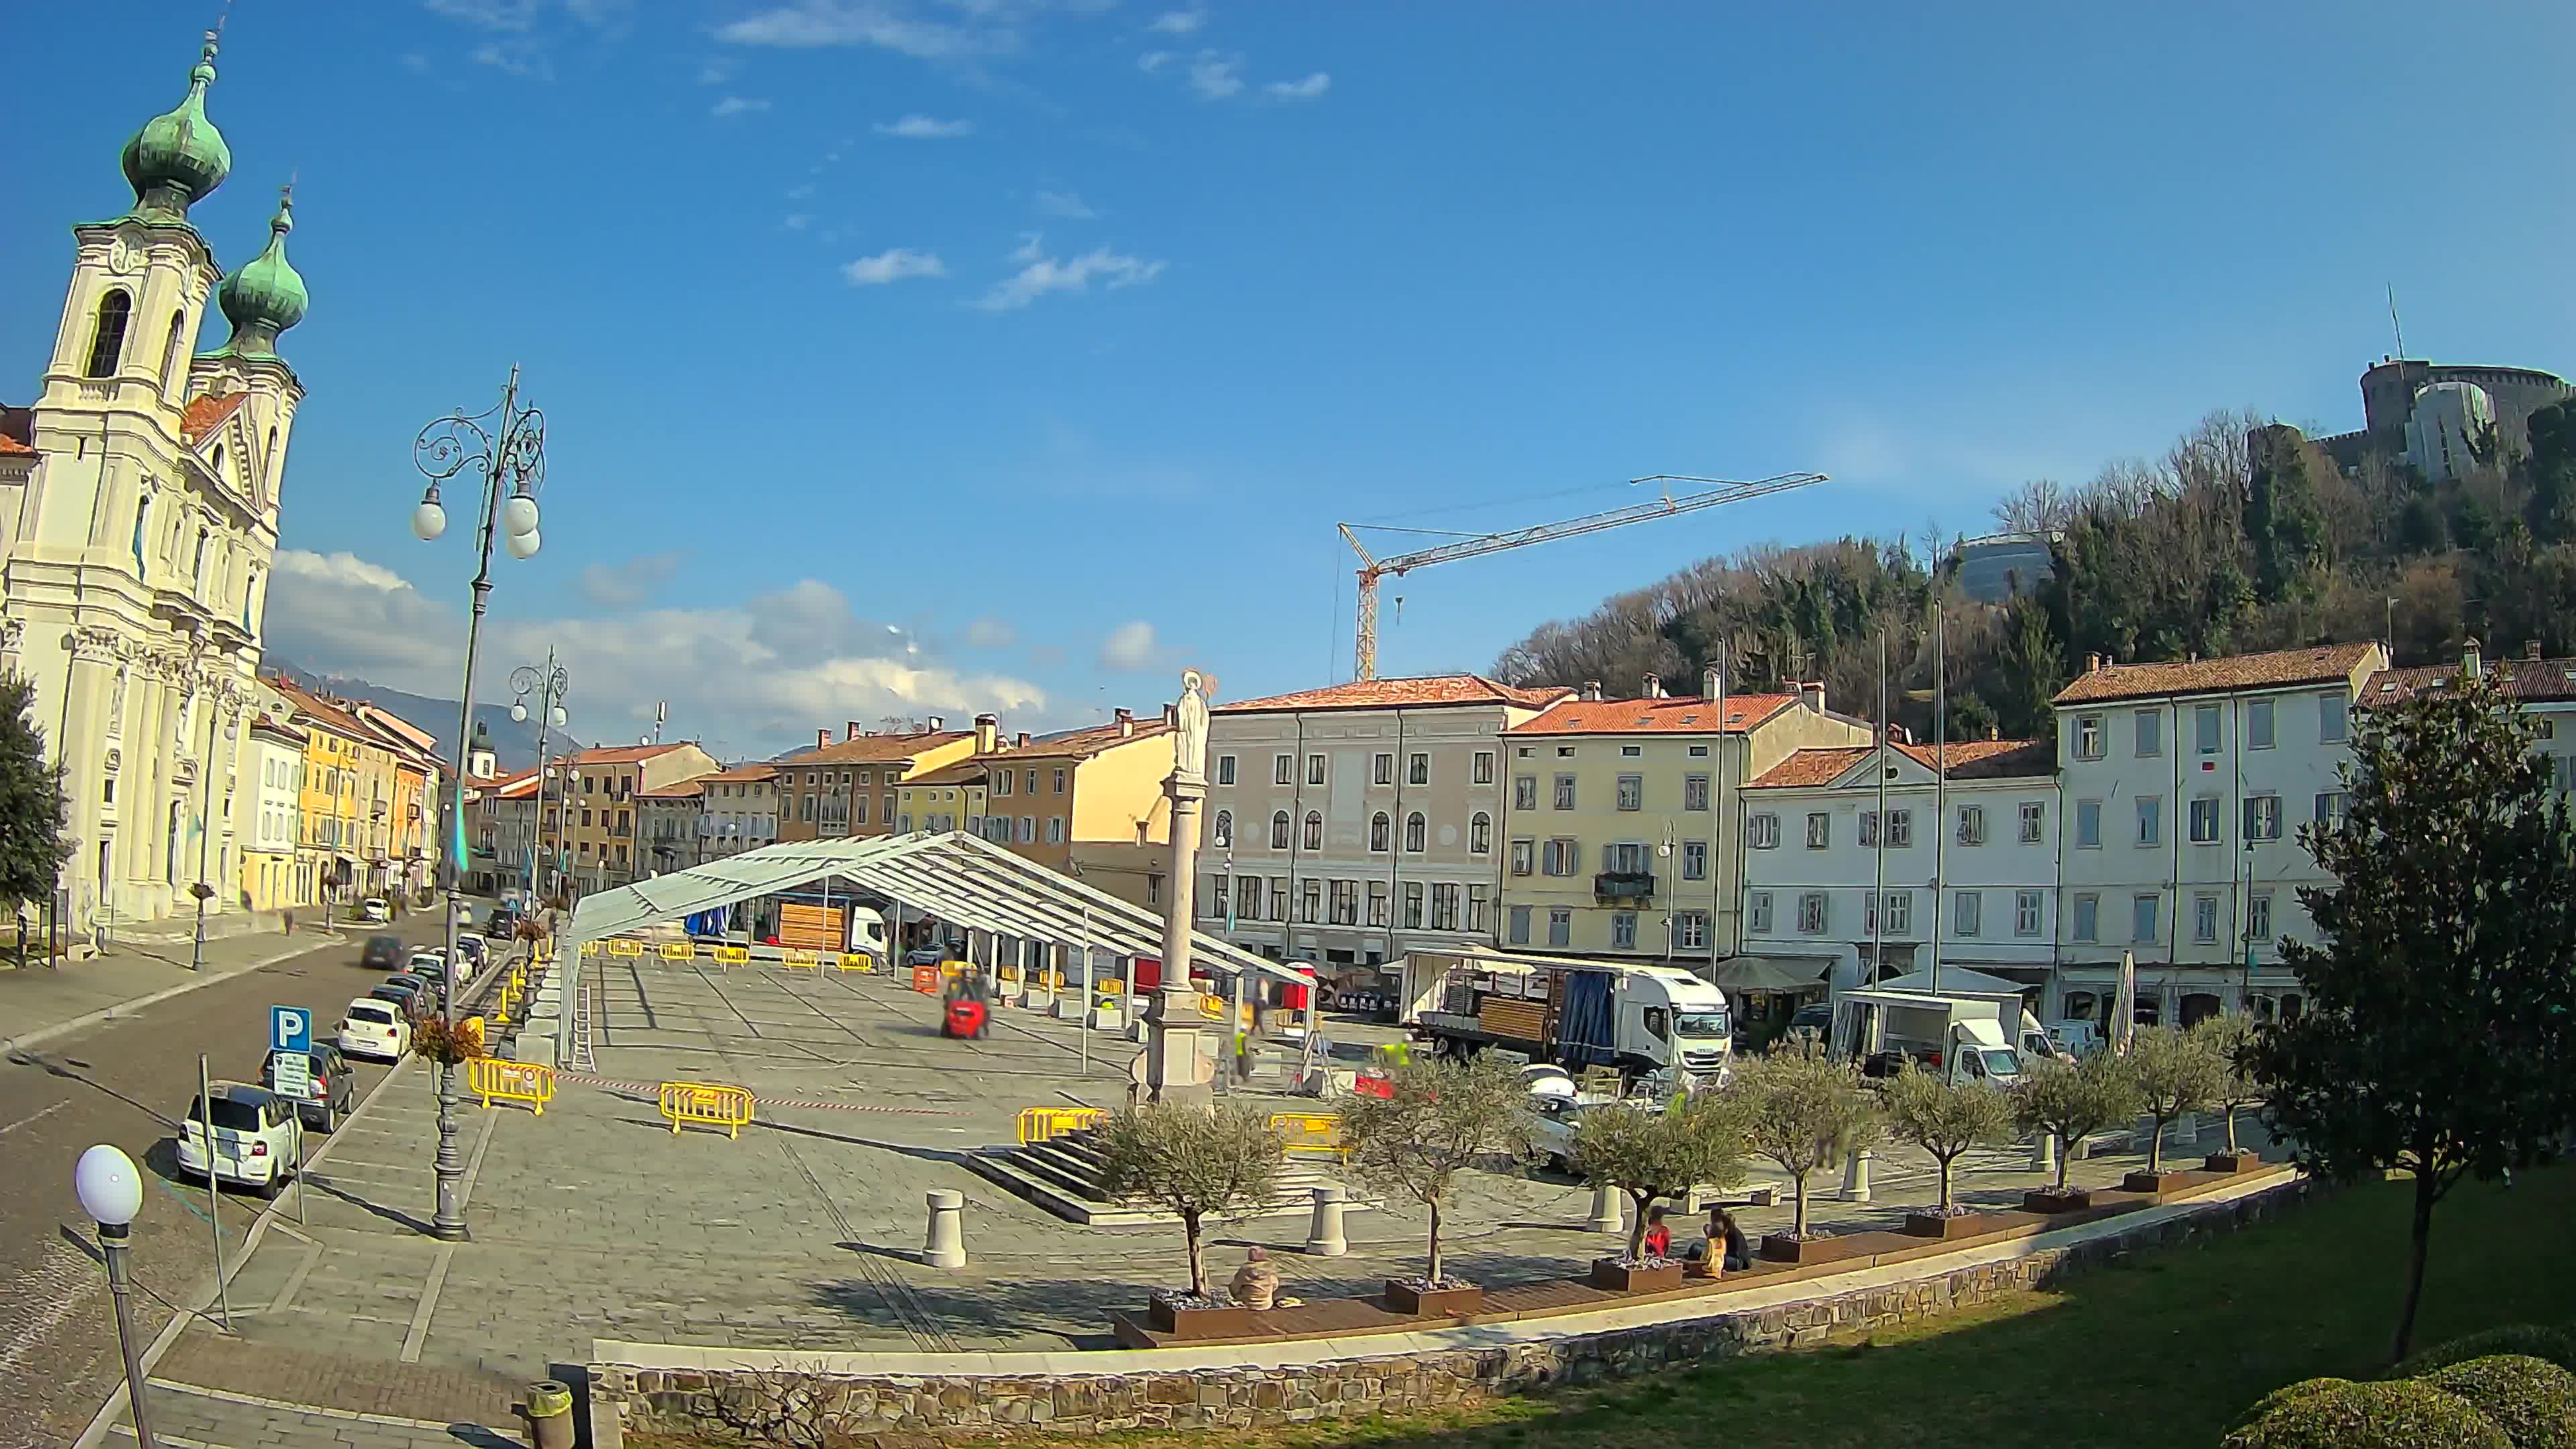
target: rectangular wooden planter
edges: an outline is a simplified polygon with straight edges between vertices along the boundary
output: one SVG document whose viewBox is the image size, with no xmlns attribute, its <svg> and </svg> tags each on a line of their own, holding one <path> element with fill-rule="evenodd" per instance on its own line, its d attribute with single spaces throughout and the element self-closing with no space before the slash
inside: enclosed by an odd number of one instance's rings
<svg viewBox="0 0 2576 1449">
<path fill-rule="evenodd" d="M 1972 1237 L 1997 1230 L 1998 1226 L 1987 1213 L 1972 1213 L 1946 1216 L 1924 1213 L 1908 1213 L 1902 1230 L 1906 1236 L 1947 1241 Z"/>
<path fill-rule="evenodd" d="M 2234 1152 L 2220 1152 L 2209 1155 L 2204 1161 L 2203 1169 L 2212 1172 L 2235 1174 L 2260 1170 L 2266 1165 L 2260 1153 L 2249 1149 L 2241 1149 Z"/>
<path fill-rule="evenodd" d="M 2086 1210 L 2091 1206 L 2089 1190 L 2071 1189 L 2062 1195 L 2050 1189 L 2026 1192 L 2022 1204 L 2024 1211 L 2041 1214 L 2054 1214 Z"/>
<path fill-rule="evenodd" d="M 1867 1239 L 1857 1236 L 1812 1238 L 1802 1241 L 1791 1239 L 1786 1234 L 1766 1234 L 1760 1246 L 1760 1256 L 1767 1261 L 1801 1265 L 1830 1262 L 1869 1252 Z"/>
<path fill-rule="evenodd" d="M 1622 1265 L 1614 1258 L 1605 1257 L 1593 1260 L 1588 1281 L 1594 1288 L 1617 1293 L 1643 1293 L 1676 1290 L 1682 1285 L 1683 1267 L 1679 1261 L 1667 1260 L 1662 1267 L 1634 1268 Z"/>
<path fill-rule="evenodd" d="M 2133 1171 L 2122 1177 L 2121 1190 L 2134 1193 L 2161 1194 L 2178 1190 L 2188 1185 L 2188 1172 L 2180 1169 L 2166 1169 L 2158 1172 Z"/>
<path fill-rule="evenodd" d="M 1238 1306 L 1204 1309 L 1176 1309 L 1162 1299 L 1148 1302 L 1147 1321 L 1158 1332 L 1184 1339 L 1237 1337 L 1250 1333 L 1256 1326 L 1257 1310 Z"/>
<path fill-rule="evenodd" d="M 1446 1287 L 1434 1290 L 1422 1290 L 1399 1280 L 1386 1280 L 1383 1290 L 1383 1301 L 1389 1310 L 1396 1313 L 1435 1317 L 1472 1314 L 1482 1307 L 1482 1291 L 1480 1287 L 1469 1285 Z"/>
</svg>

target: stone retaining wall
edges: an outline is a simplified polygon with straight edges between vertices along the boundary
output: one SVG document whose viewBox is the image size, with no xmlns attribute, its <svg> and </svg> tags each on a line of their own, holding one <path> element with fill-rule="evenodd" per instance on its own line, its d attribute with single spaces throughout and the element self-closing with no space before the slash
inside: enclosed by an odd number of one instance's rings
<svg viewBox="0 0 2576 1449">
<path fill-rule="evenodd" d="M 595 1363 L 590 1380 L 595 1424 L 616 1417 L 629 1429 L 740 1438 L 747 1443 L 820 1443 L 844 1449 L 951 1436 L 984 1438 L 1029 1425 L 1063 1435 L 1160 1428 L 1243 1428 L 1449 1407 L 1496 1396 L 1647 1375 L 1664 1367 L 1813 1344 L 1833 1333 L 1859 1332 L 1946 1314 L 2013 1290 L 2045 1286 L 2135 1251 L 2168 1248 L 2268 1219 L 2303 1199 L 2314 1185 L 2299 1179 L 2163 1221 L 2141 1224 L 2091 1239 L 1901 1282 L 1647 1326 L 1475 1347 L 1254 1367 L 1092 1374 L 847 1376 L 802 1366 L 786 1354 L 773 1371 L 654 1369 Z"/>
</svg>

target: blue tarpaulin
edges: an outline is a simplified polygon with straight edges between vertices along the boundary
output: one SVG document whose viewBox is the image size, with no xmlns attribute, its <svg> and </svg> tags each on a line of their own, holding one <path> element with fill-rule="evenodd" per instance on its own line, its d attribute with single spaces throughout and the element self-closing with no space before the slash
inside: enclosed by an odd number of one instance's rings
<svg viewBox="0 0 2576 1449">
<path fill-rule="evenodd" d="M 1567 1066 L 1603 1065 L 1617 1060 L 1611 976 L 1605 972 L 1580 971 L 1566 974 L 1558 1044 Z"/>
<path fill-rule="evenodd" d="M 730 910 L 724 906 L 688 915 L 684 922 L 687 933 L 693 937 L 716 937 L 726 934 Z"/>
</svg>

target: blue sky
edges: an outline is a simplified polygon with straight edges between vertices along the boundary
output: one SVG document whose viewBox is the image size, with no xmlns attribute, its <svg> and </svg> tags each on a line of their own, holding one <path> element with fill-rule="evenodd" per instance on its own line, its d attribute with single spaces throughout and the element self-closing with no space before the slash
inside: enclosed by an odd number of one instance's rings
<svg viewBox="0 0 2576 1449">
<path fill-rule="evenodd" d="M 290 172 L 312 313 L 283 345 L 311 391 L 293 446 L 271 644 L 303 663 L 451 695 L 469 563 L 459 529 L 436 547 L 409 538 L 411 436 L 437 412 L 489 404 L 513 361 L 551 422 L 543 553 L 499 568 L 488 668 L 569 649 L 580 727 L 616 737 L 667 695 L 674 728 L 750 754 L 846 719 L 995 707 L 1035 729 L 1169 697 L 1181 665 L 1211 668 L 1232 697 L 1317 684 L 1348 670 L 1350 579 L 1336 519 L 1500 528 L 1621 504 L 1638 474 L 1833 474 L 1806 493 L 1414 575 L 1381 650 L 1384 673 L 1482 667 L 1531 626 L 1740 544 L 1859 531 L 1978 530 L 1998 493 L 2160 448 L 2210 408 L 2247 407 L 2335 430 L 2359 424 L 2358 372 L 2392 347 L 2384 289 L 2394 283 L 2414 353 L 2571 370 L 2569 52 L 2576 11 L 2537 2 L 2434 15 L 2399 5 L 1899 6 L 1168 4 L 1153 0 L 384 0 L 238 0 L 210 107 L 236 158 L 231 180 L 195 213 L 227 266 L 247 259 Z M 55 329 L 71 224 L 124 209 L 117 148 L 180 94 L 208 6 L 50 7 L 17 26 L 14 52 L 82 60 L 24 67 L 0 104 L 16 147 L 0 245 L 19 303 L 0 312 L 1 401 L 30 395 Z"/>
</svg>

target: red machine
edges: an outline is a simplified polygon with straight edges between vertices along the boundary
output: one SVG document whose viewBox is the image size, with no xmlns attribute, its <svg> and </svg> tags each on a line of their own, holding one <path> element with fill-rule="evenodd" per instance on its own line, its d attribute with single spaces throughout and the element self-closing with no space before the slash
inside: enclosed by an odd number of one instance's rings
<svg viewBox="0 0 2576 1449">
<path fill-rule="evenodd" d="M 944 1037 L 967 1039 L 980 1039 L 989 1020 L 989 1009 L 983 1001 L 959 997 L 947 1001 L 940 1031 Z"/>
</svg>

